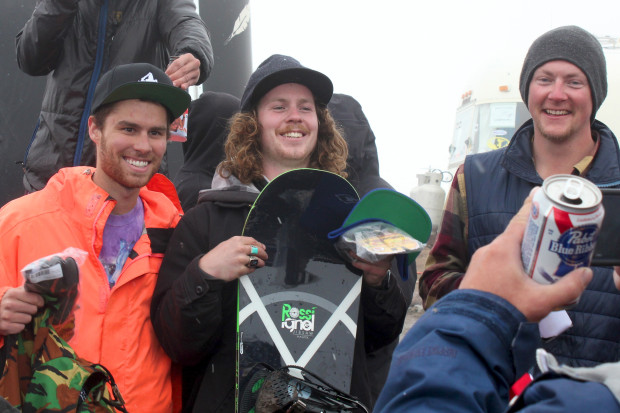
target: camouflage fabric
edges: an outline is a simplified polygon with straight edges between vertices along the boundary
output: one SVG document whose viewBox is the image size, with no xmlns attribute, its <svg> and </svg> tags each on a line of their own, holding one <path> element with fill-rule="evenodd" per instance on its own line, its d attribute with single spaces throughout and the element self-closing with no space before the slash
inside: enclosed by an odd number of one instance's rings
<svg viewBox="0 0 620 413">
<path fill-rule="evenodd" d="M 111 375 L 104 367 L 79 358 L 73 350 L 52 325 L 52 321 L 62 323 L 61 331 L 66 333 L 65 337 L 70 337 L 73 333 L 73 307 L 77 293 L 77 266 L 74 261 L 65 273 L 66 277 L 50 282 L 30 285 L 26 282 L 27 289 L 42 294 L 46 304 L 20 334 L 5 336 L 5 344 L 0 350 L 0 362 L 3 367 L 0 379 L 0 394 L 13 406 L 25 413 L 36 412 L 116 412 L 115 408 L 125 413 L 124 404 Z M 114 397 L 109 394 L 111 389 Z"/>
<path fill-rule="evenodd" d="M 78 294 L 79 272 L 78 264 L 71 256 L 64 259 L 58 256 L 51 256 L 41 260 L 42 262 L 37 263 L 36 269 L 25 269 L 21 272 L 26 280 L 25 287 L 28 291 L 35 292 L 45 297 L 45 306 L 50 308 L 50 323 L 57 328 L 59 324 L 65 323 L 73 314 L 73 310 Z M 59 278 L 51 278 L 50 274 L 54 273 L 63 275 Z M 71 338 L 61 334 L 67 341 Z"/>
</svg>

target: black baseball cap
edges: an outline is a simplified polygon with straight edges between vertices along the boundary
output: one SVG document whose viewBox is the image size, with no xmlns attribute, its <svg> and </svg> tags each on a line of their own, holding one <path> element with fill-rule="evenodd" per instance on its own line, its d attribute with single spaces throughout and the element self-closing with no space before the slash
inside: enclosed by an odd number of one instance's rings
<svg viewBox="0 0 620 413">
<path fill-rule="evenodd" d="M 115 67 L 104 74 L 97 83 L 94 96 L 91 113 L 93 113 L 103 105 L 129 99 L 144 99 L 160 103 L 168 110 L 174 119 L 183 114 L 188 107 L 191 101 L 190 95 L 180 88 L 175 87 L 169 77 L 160 69 L 153 65 L 146 63 L 133 63 Z"/>
<path fill-rule="evenodd" d="M 333 85 L 330 79 L 325 75 L 319 72 L 305 67 L 297 60 L 289 56 L 275 54 L 263 61 L 250 77 L 242 97 L 240 107 L 242 112 L 250 112 L 262 97 L 272 89 L 282 84 L 291 83 L 297 83 L 306 86 L 313 94 L 317 103 L 325 106 L 331 99 L 333 92 Z"/>
</svg>

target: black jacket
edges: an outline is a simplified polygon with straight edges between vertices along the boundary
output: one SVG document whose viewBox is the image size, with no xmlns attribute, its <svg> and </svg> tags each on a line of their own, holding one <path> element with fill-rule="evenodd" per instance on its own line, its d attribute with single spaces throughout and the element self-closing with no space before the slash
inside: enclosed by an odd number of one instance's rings
<svg viewBox="0 0 620 413">
<path fill-rule="evenodd" d="M 489 243 L 506 228 L 510 220 L 518 211 L 532 188 L 543 183 L 532 162 L 530 139 L 533 133 L 533 124 L 530 119 L 515 134 L 507 148 L 468 156 L 465 162 L 465 173 L 469 227 L 467 244 L 470 259 L 476 250 Z M 567 311 L 574 326 L 551 340 L 544 343 L 543 347 L 563 363 L 575 366 L 592 366 L 600 363 L 620 361 L 620 292 L 615 288 L 611 267 L 593 267 L 594 276 L 577 304 Z M 593 128 L 600 138 L 600 145 L 592 164 L 584 177 L 601 187 L 620 187 L 620 150 L 614 134 L 601 122 L 595 121 Z"/>
<path fill-rule="evenodd" d="M 237 300 L 237 281 L 228 283 L 211 279 L 198 266 L 198 261 L 203 254 L 230 237 L 241 234 L 245 218 L 257 194 L 248 192 L 212 190 L 202 196 L 198 205 L 187 212 L 178 225 L 171 240 L 160 271 L 153 298 L 151 311 L 154 328 L 165 350 L 174 361 L 184 365 L 184 412 L 233 412 L 235 387 L 235 376 Z M 365 322 L 359 322 L 355 349 L 351 392 L 369 406 L 373 403 L 366 365 L 366 354 L 381 348 L 397 338 L 402 328 L 408 305 L 399 286 L 393 279 L 384 291 L 363 285 L 360 308 Z"/>
<path fill-rule="evenodd" d="M 365 115 L 359 102 L 350 95 L 335 93 L 328 104 L 328 108 L 337 125 L 341 128 L 348 146 L 348 155 L 346 172 L 349 174 L 347 178 L 362 196 L 371 190 L 378 188 L 393 188 L 379 174 L 379 162 L 374 133 Z"/>
<path fill-rule="evenodd" d="M 169 55 L 179 55 L 189 52 L 201 61 L 200 84 L 207 79 L 213 64 L 213 53 L 206 26 L 197 14 L 193 0 L 39 0 L 31 17 L 16 37 L 17 62 L 21 70 L 30 75 L 37 76 L 48 75 L 47 83 L 36 131 L 25 155 L 24 184 L 27 190 L 40 190 L 50 177 L 62 167 L 95 164 L 95 148 L 88 136 L 87 122 L 95 86 L 100 76 L 112 67 L 133 62 L 146 62 L 165 69 L 169 62 Z"/>
<path fill-rule="evenodd" d="M 240 100 L 234 96 L 226 93 L 207 91 L 191 102 L 188 113 L 188 139 L 183 144 L 184 163 L 177 173 L 173 181 L 177 190 L 183 209 L 188 210 L 197 203 L 199 191 L 210 188 L 214 173 L 217 166 L 224 158 L 224 145 L 228 132 L 228 121 L 239 110 Z"/>
</svg>

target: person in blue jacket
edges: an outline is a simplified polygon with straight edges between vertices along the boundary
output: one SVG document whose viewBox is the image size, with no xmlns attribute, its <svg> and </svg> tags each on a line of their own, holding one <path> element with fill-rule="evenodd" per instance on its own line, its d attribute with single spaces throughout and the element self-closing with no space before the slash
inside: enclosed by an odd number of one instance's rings
<svg viewBox="0 0 620 413">
<path fill-rule="evenodd" d="M 511 387 L 520 377 L 516 367 L 517 356 L 526 352 L 535 352 L 538 341 L 533 337 L 528 340 L 514 340 L 526 322 L 537 322 L 553 310 L 575 302 L 592 278 L 592 271 L 588 268 L 578 268 L 553 285 L 542 285 L 535 282 L 524 273 L 521 261 L 520 247 L 531 204 L 531 193 L 518 214 L 513 218 L 503 234 L 475 253 L 459 289 L 448 294 L 429 309 L 407 334 L 394 353 L 387 382 L 375 407 L 375 412 L 495 412 L 510 411 L 533 412 L 583 412 L 593 408 L 602 412 L 620 412 L 620 386 L 617 382 L 620 375 L 620 363 L 609 363 L 590 368 L 576 368 L 559 365 L 551 355 L 541 349 L 536 354 L 541 374 L 518 395 L 511 398 Z M 616 285 L 620 285 L 620 268 L 616 267 L 614 276 Z M 501 280 L 497 278 L 497 271 L 503 272 Z"/>
</svg>

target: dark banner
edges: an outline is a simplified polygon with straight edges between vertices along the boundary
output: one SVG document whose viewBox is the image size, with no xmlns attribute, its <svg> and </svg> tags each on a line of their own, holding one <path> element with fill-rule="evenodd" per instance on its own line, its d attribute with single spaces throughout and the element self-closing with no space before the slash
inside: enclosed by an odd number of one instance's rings
<svg viewBox="0 0 620 413">
<path fill-rule="evenodd" d="M 200 0 L 200 13 L 210 32 L 215 58 L 214 70 L 203 86 L 204 90 L 223 92 L 229 93 L 240 98 L 252 70 L 251 61 L 250 10 L 248 0 L 232 0 L 217 2 L 209 0 Z"/>
</svg>

